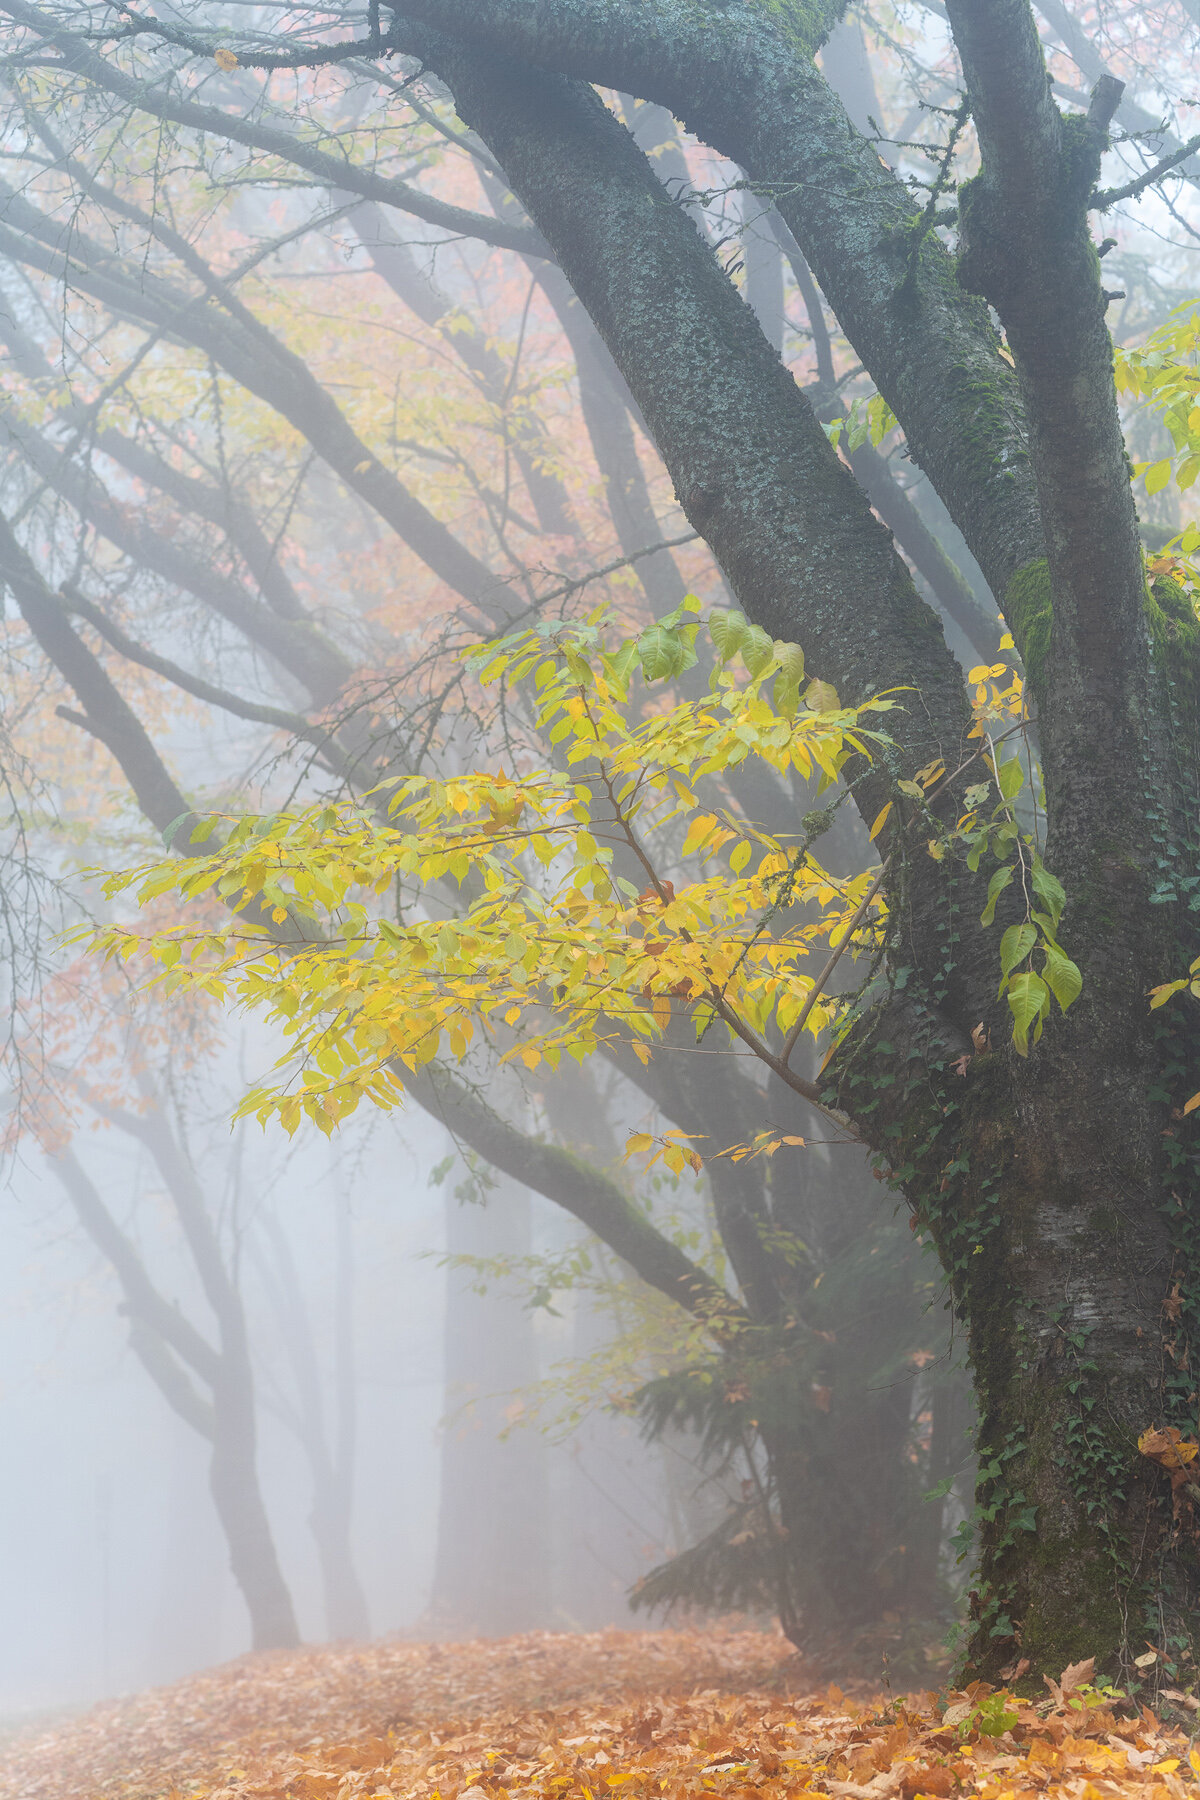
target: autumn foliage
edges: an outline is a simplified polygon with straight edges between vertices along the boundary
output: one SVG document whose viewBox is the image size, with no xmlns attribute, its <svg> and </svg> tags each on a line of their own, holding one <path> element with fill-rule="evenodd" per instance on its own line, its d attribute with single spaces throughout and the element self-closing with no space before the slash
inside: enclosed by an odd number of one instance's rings
<svg viewBox="0 0 1200 1800">
<path fill-rule="evenodd" d="M 390 1641 L 245 1658 L 169 1687 L 103 1705 L 53 1733 L 14 1744 L 0 1772 L 2 1800 L 149 1800 L 150 1795 L 198 1800 L 501 1800 L 505 1796 L 597 1800 L 615 1794 L 658 1800 L 765 1795 L 774 1800 L 1028 1799 L 1043 1793 L 1083 1800 L 1136 1795 L 1147 1800 L 1183 1800 L 1200 1771 L 1188 1734 L 1094 1683 L 1090 1662 L 1068 1669 L 1033 1703 L 982 1683 L 945 1695 L 811 1689 L 811 1671 L 776 1634 L 707 1629 L 700 1631 L 527 1636 L 448 1646 Z"/>
</svg>

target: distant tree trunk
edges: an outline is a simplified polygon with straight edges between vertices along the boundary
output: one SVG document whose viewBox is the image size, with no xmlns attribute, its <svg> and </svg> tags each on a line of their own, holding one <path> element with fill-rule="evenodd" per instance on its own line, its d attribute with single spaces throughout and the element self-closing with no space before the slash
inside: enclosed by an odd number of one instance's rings
<svg viewBox="0 0 1200 1800">
<path fill-rule="evenodd" d="M 258 1480 L 254 1383 L 244 1309 L 238 1291 L 225 1266 L 195 1175 L 162 1114 L 135 1115 L 106 1110 L 116 1123 L 149 1145 L 166 1183 L 204 1291 L 218 1319 L 218 1347 L 214 1347 L 156 1288 L 132 1240 L 119 1227 L 80 1162 L 69 1148 L 49 1158 L 86 1231 L 113 1269 L 121 1285 L 133 1349 L 173 1410 L 210 1441 L 210 1488 L 228 1545 L 232 1572 L 249 1609 L 253 1649 L 292 1647 L 300 1640 L 291 1598 L 282 1574 Z"/>
<path fill-rule="evenodd" d="M 769 218 L 771 203 L 769 199 L 759 199 L 752 191 L 741 195 L 743 220 L 741 240 L 745 272 L 745 298 L 756 316 L 764 334 L 777 353 L 783 354 L 785 327 L 785 289 L 783 261 Z"/>
<path fill-rule="evenodd" d="M 501 1282 L 488 1281 L 486 1294 L 475 1291 L 479 1278 L 468 1269 L 448 1269 L 445 1327 L 445 1397 L 437 1551 L 430 1611 L 432 1620 L 444 1633 L 491 1636 L 544 1626 L 549 1621 L 549 1495 L 546 1450 L 539 1433 L 518 1423 L 521 1392 L 538 1379 L 538 1360 L 531 1320 Z M 450 1256 L 520 1257 L 532 1248 L 531 1201 L 528 1191 L 502 1178 L 487 1191 L 486 1204 L 460 1199 L 448 1186 L 446 1204 L 446 1245 Z"/>
<path fill-rule="evenodd" d="M 296 1405 L 284 1404 L 279 1409 L 301 1443 L 310 1468 L 313 1495 L 308 1519 L 317 1551 L 321 1574 L 327 1635 L 332 1639 L 366 1639 L 371 1635 L 367 1600 L 355 1565 L 352 1546 L 356 1412 L 353 1323 L 353 1239 L 349 1209 L 341 1199 L 335 1211 L 334 1295 L 333 1426 L 330 1432 L 321 1371 L 309 1315 L 288 1238 L 276 1218 L 264 1213 L 262 1226 L 274 1252 L 270 1264 L 263 1260 L 262 1271 L 280 1326 L 295 1385 Z"/>
<path fill-rule="evenodd" d="M 568 1628 L 590 1630 L 632 1623 L 629 1592 L 646 1570 L 682 1544 L 675 1544 L 664 1463 L 670 1452 L 660 1445 L 647 1446 L 635 1419 L 598 1408 L 576 1426 L 556 1457 L 554 1519 L 554 1615 Z M 583 1291 L 576 1295 L 569 1355 L 583 1361 L 613 1340 L 622 1326 L 613 1308 Z M 598 1246 L 592 1252 L 604 1263 L 604 1250 Z M 700 1471 L 688 1469 L 693 1482 L 701 1479 Z"/>
<path fill-rule="evenodd" d="M 299 1643 L 299 1633 L 291 1598 L 282 1574 L 258 1480 L 256 1463 L 257 1431 L 251 1361 L 243 1320 L 241 1329 L 222 1330 L 222 1366 L 213 1384 L 214 1437 L 210 1473 L 211 1492 L 230 1547 L 231 1567 L 250 1611 L 254 1649 L 291 1648 Z"/>
</svg>

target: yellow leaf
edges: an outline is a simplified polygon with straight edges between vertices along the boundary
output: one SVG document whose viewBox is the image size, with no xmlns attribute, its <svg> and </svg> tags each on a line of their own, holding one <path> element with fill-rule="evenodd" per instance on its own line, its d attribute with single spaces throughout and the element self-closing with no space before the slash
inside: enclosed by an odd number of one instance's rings
<svg viewBox="0 0 1200 1800">
<path fill-rule="evenodd" d="M 645 1152 L 653 1147 L 654 1139 L 650 1134 L 638 1132 L 629 1134 L 627 1138 L 624 1155 L 626 1159 L 631 1155 Z"/>
<path fill-rule="evenodd" d="M 873 842 L 882 830 L 891 812 L 893 803 L 889 800 L 880 811 L 870 829 L 869 836 Z"/>
<path fill-rule="evenodd" d="M 214 59 L 220 69 L 227 72 L 238 66 L 238 58 L 233 52 L 224 47 L 218 47 L 214 53 Z"/>
<path fill-rule="evenodd" d="M 1200 1106 L 1200 1092 L 1198 1092 L 1188 1099 L 1182 1110 L 1185 1115 L 1189 1114 L 1198 1106 Z"/>
<path fill-rule="evenodd" d="M 1138 1449 L 1141 1454 L 1167 1468 L 1175 1469 L 1184 1467 L 1193 1461 L 1200 1452 L 1200 1444 L 1182 1438 L 1180 1431 L 1174 1427 L 1168 1427 L 1162 1430 L 1151 1429 L 1141 1434 L 1138 1440 Z"/>
</svg>

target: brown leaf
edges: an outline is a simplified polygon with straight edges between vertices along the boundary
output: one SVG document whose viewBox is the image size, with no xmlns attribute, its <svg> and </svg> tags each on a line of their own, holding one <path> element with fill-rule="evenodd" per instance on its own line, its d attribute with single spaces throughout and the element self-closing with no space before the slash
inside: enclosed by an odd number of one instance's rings
<svg viewBox="0 0 1200 1800">
<path fill-rule="evenodd" d="M 944 1765 L 926 1765 L 908 1768 L 901 1775 L 900 1792 L 904 1800 L 913 1800 L 918 1793 L 938 1796 L 942 1800 L 954 1792 L 958 1784 L 952 1770 Z"/>
<path fill-rule="evenodd" d="M 1059 1685 L 1064 1696 L 1078 1691 L 1092 1681 L 1095 1670 L 1095 1658 L 1091 1657 L 1081 1662 L 1069 1665 L 1060 1676 Z"/>
<path fill-rule="evenodd" d="M 1031 1663 L 1029 1658 L 1021 1658 L 1001 1671 L 1000 1678 L 1005 1684 L 1014 1682 L 1030 1669 Z"/>
</svg>

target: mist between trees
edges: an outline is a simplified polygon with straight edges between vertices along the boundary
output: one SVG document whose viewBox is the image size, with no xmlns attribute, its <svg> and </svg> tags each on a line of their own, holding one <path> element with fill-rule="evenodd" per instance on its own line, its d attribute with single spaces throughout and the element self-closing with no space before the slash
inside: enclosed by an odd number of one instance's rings
<svg viewBox="0 0 1200 1800">
<path fill-rule="evenodd" d="M 776 1621 L 812 1657 L 926 1681 L 949 1631 L 978 1674 L 1095 1656 L 1119 1673 L 1148 1631 L 1186 1677 L 1197 1535 L 1189 1500 L 1137 1443 L 1152 1428 L 1196 1436 L 1187 1329 L 1195 1306 L 1188 996 L 1151 1014 L 1150 987 L 1187 977 L 1193 943 L 1196 644 L 1188 494 L 1200 439 L 1190 301 L 1198 291 L 1193 5 L 1072 4 L 634 8 L 619 0 L 356 9 L 176 3 L 145 12 L 1 0 L 5 161 L 0 168 L 0 578 L 5 585 L 3 889 L 10 1266 L 6 1555 L 29 1623 L 0 1678 L 14 1710 L 159 1678 L 245 1648 L 397 1629 L 456 1636 L 648 1619 L 676 1607 Z M 796 1042 L 768 1008 L 754 1050 L 702 987 L 644 985 L 654 1053 L 618 1033 L 555 1068 L 500 1032 L 401 1071 L 405 1107 L 292 1136 L 227 1121 L 281 1051 L 272 1029 L 193 986 L 143 988 L 144 966 L 88 955 L 64 929 L 135 921 L 101 874 L 219 847 L 232 819 L 351 804 L 386 826 L 381 783 L 558 770 L 568 754 L 516 683 L 482 685 L 463 652 L 481 640 L 596 616 L 640 647 L 642 722 L 720 681 L 731 613 L 748 677 L 786 692 L 787 646 L 801 646 L 815 715 L 893 695 L 885 745 L 825 781 L 748 756 L 713 773 L 709 805 L 818 857 L 836 886 L 883 867 L 821 992 L 830 1030 Z M 451 875 L 377 896 L 373 917 L 456 919 L 479 893 Z M 188 911 L 162 891 L 137 928 L 198 920 L 219 953 L 237 882 Z M 652 846 L 664 914 L 689 853 L 685 817 Z M 263 903 L 241 917 L 295 950 L 298 914 Z M 676 657 L 687 595 L 716 625 Z"/>
</svg>

